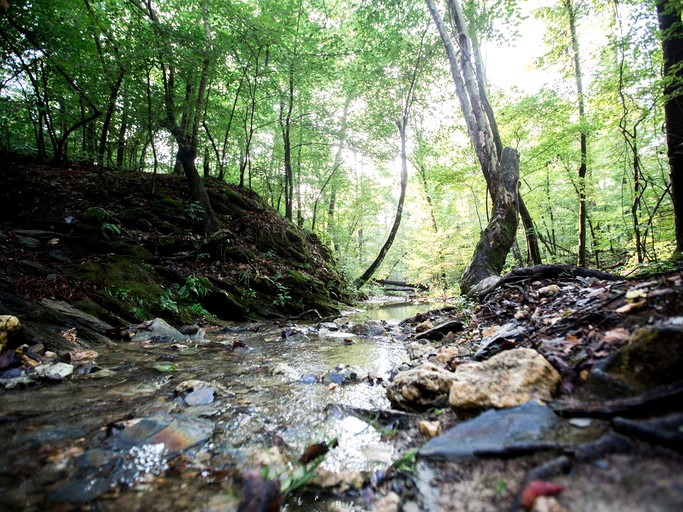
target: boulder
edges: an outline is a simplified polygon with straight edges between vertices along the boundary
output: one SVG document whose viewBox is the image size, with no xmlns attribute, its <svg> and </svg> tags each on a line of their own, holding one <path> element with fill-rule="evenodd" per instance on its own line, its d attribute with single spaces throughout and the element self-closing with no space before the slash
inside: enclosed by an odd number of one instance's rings
<svg viewBox="0 0 683 512">
<path fill-rule="evenodd" d="M 606 365 L 602 368 L 609 377 L 620 382 L 630 389 L 641 392 L 646 391 L 655 387 L 672 383 L 682 378 L 683 360 L 683 329 L 678 325 L 658 324 L 637 330 L 630 336 L 628 343 L 622 347 L 614 358 L 609 360 Z"/>
<path fill-rule="evenodd" d="M 561 379 L 560 375 L 544 357 L 532 349 L 520 348 L 502 352 L 482 363 L 477 362 L 462 364 L 456 370 L 450 390 L 449 401 L 451 407 L 457 410 L 480 410 L 494 408 L 506 408 L 520 405 L 530 400 L 549 400 Z"/>
<path fill-rule="evenodd" d="M 549 408 L 533 402 L 528 402 L 521 406 L 503 410 L 490 410 L 473 419 L 462 422 L 453 428 L 427 442 L 418 453 L 420 458 L 443 460 L 456 460 L 466 457 L 481 455 L 501 454 L 544 449 L 556 445 L 551 433 L 560 420 Z"/>
<path fill-rule="evenodd" d="M 385 328 L 379 321 L 371 320 L 364 323 L 355 325 L 351 327 L 350 331 L 354 334 L 361 336 L 371 337 L 374 336 L 379 336 L 385 333 Z"/>
<path fill-rule="evenodd" d="M 448 395 L 454 378 L 454 374 L 431 363 L 427 363 L 418 367 L 399 373 L 387 389 L 387 397 L 395 408 L 411 411 L 419 411 L 434 407 L 442 406 L 447 403 Z"/>
</svg>

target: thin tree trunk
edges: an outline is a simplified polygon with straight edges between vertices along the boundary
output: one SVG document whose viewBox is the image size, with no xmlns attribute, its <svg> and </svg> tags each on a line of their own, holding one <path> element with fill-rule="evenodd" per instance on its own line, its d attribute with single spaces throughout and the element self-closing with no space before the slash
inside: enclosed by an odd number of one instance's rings
<svg viewBox="0 0 683 512">
<path fill-rule="evenodd" d="M 392 245 L 401 223 L 402 216 L 405 200 L 408 179 L 406 139 L 406 133 L 410 112 L 414 99 L 414 92 L 417 81 L 417 77 L 422 63 L 422 53 L 424 46 L 424 40 L 427 33 L 427 29 L 425 29 L 422 34 L 420 45 L 413 70 L 403 109 L 401 120 L 396 123 L 399 132 L 401 149 L 401 170 L 400 193 L 393 225 L 387 238 L 384 244 L 381 248 L 376 258 L 362 275 L 356 279 L 355 283 L 358 288 L 362 287 L 368 280 L 370 280 L 381 264 Z"/>
<path fill-rule="evenodd" d="M 538 241 L 537 230 L 534 224 L 531 216 L 522 198 L 521 194 L 518 193 L 518 200 L 519 214 L 523 224 L 525 232 L 525 237 L 527 244 L 529 259 L 533 265 L 538 265 L 542 264 L 542 260 Z"/>
<path fill-rule="evenodd" d="M 358 288 L 362 287 L 372 277 L 383 261 L 393 242 L 400 226 L 406 193 L 407 183 L 407 163 L 406 140 L 406 135 L 407 117 L 404 117 L 404 121 L 398 124 L 400 137 L 401 149 L 401 169 L 400 194 L 393 224 L 387 239 L 375 259 L 367 269 L 360 277 L 356 279 L 355 284 Z"/>
<path fill-rule="evenodd" d="M 578 245 L 578 249 L 577 262 L 579 266 L 586 266 L 586 229 L 587 207 L 586 195 L 587 153 L 587 136 L 585 132 L 585 122 L 586 118 L 581 66 L 580 67 L 579 44 L 576 26 L 576 12 L 572 0 L 564 0 L 564 4 L 569 20 L 569 24 L 578 101 L 579 121 L 581 125 L 580 140 L 580 162 L 578 174 L 579 214 Z"/>
<path fill-rule="evenodd" d="M 280 121 L 284 150 L 285 207 L 285 218 L 291 221 L 293 218 L 293 175 L 291 149 L 291 124 L 294 99 L 294 66 L 290 63 L 286 110 L 284 105 L 281 102 L 280 109 Z"/>
</svg>

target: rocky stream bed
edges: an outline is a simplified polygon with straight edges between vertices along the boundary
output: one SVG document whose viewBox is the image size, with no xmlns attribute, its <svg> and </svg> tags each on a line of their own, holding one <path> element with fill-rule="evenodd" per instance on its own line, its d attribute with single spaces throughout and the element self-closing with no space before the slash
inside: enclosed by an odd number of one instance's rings
<svg viewBox="0 0 683 512">
<path fill-rule="evenodd" d="M 267 510 L 372 511 L 485 511 L 529 509 L 539 511 L 671 511 L 683 509 L 683 346 L 683 277 L 678 273 L 653 278 L 609 281 L 567 276 L 554 279 L 528 277 L 506 285 L 477 305 L 423 306 L 424 311 L 404 320 L 368 320 L 362 313 L 307 324 L 279 321 L 185 327 L 182 333 L 158 320 L 111 331 L 89 318 L 91 328 L 123 339 L 99 344 L 80 340 L 78 326 L 58 332 L 60 349 L 51 352 L 50 339 L 33 339 L 17 347 L 15 321 L 3 316 L 7 346 L 2 355 L 0 433 L 0 507 L 4 510 L 109 510 L 248 511 Z"/>
</svg>

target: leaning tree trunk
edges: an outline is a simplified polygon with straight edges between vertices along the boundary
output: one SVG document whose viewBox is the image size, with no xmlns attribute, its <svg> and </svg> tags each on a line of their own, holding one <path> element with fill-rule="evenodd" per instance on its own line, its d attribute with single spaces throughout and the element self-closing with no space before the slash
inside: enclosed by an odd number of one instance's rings
<svg viewBox="0 0 683 512">
<path fill-rule="evenodd" d="M 388 237 L 375 259 L 363 274 L 355 280 L 355 284 L 358 288 L 362 287 L 374 274 L 381 264 L 392 245 L 401 223 L 403 209 L 405 200 L 408 177 L 407 172 L 406 132 L 407 120 L 407 116 L 404 116 L 404 121 L 398 125 L 399 129 L 401 144 L 401 171 L 400 194 L 394 221 Z"/>
<path fill-rule="evenodd" d="M 515 238 L 518 225 L 518 210 L 517 189 L 519 178 L 519 155 L 515 150 L 509 147 L 504 147 L 502 154 L 500 169 L 501 180 L 494 180 L 495 191 L 491 190 L 493 199 L 493 216 L 482 234 L 474 252 L 471 262 L 463 274 L 460 285 L 462 292 L 467 293 L 477 284 L 490 277 L 499 275 L 505 263 L 506 257 Z"/>
<path fill-rule="evenodd" d="M 665 81 L 665 95 L 664 110 L 666 126 L 668 154 L 670 173 L 670 180 L 675 217 L 675 230 L 677 249 L 678 254 L 683 253 L 683 29 L 681 25 L 680 10 L 680 3 L 672 0 L 658 0 L 656 6 L 662 41 Z"/>
<path fill-rule="evenodd" d="M 518 204 L 519 156 L 514 149 L 508 147 L 502 148 L 499 137 L 495 137 L 496 125 L 492 110 L 487 111 L 487 101 L 485 92 L 483 70 L 477 71 L 473 65 L 474 53 L 459 0 L 446 0 L 452 21 L 458 50 L 433 0 L 427 0 L 429 10 L 445 47 L 456 92 L 467 127 L 470 140 L 475 150 L 492 199 L 493 215 L 476 246 L 471 262 L 462 277 L 460 287 L 463 294 L 469 293 L 475 285 L 486 279 L 500 274 L 515 237 L 518 224 Z"/>
</svg>

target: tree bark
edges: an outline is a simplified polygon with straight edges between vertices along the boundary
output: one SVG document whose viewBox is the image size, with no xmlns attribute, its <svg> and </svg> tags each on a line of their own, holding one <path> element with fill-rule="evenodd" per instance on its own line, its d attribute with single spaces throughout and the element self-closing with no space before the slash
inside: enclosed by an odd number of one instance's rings
<svg viewBox="0 0 683 512">
<path fill-rule="evenodd" d="M 520 193 L 518 195 L 518 200 L 519 214 L 523 224 L 525 232 L 525 237 L 527 242 L 528 254 L 530 260 L 533 265 L 538 265 L 542 264 L 542 260 L 538 240 L 537 231 L 530 214 Z"/>
<path fill-rule="evenodd" d="M 462 276 L 460 286 L 462 293 L 467 293 L 474 285 L 487 278 L 499 275 L 504 266 L 505 260 L 515 238 L 518 221 L 517 189 L 519 177 L 519 155 L 515 150 L 506 146 L 503 150 L 500 166 L 501 179 L 495 183 L 497 189 L 491 191 L 494 196 L 492 218 L 483 233 L 475 249 L 472 260 Z"/>
<path fill-rule="evenodd" d="M 675 216 L 675 230 L 677 251 L 680 256 L 683 252 L 683 31 L 680 14 L 680 2 L 672 0 L 657 0 L 656 7 L 661 37 L 664 64 L 663 69 L 665 80 L 664 91 L 665 95 L 664 110 L 665 117 L 671 190 Z"/>
</svg>

